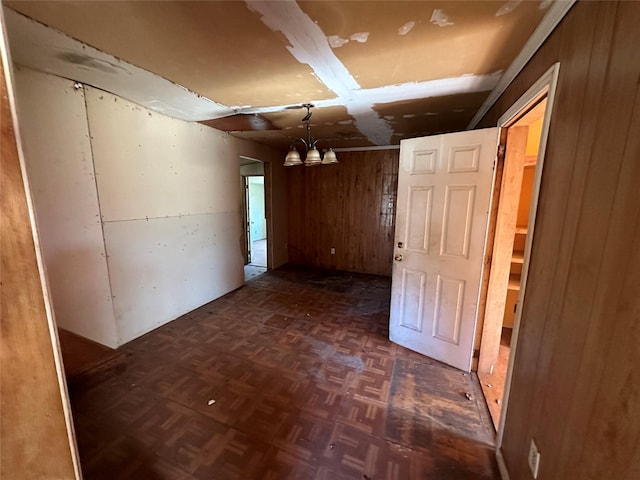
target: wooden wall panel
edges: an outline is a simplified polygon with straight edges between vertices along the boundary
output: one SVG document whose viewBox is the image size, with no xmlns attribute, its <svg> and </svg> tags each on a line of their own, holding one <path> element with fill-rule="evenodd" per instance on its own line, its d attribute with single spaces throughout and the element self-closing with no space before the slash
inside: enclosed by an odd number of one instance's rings
<svg viewBox="0 0 640 480">
<path fill-rule="evenodd" d="M 0 267 L 1 271 L 0 298 L 1 317 L 0 322 L 0 445 L 0 478 L 7 479 L 71 479 L 76 478 L 73 458 L 76 447 L 71 447 L 65 410 L 68 404 L 64 387 L 56 367 L 53 345 L 37 261 L 26 196 L 16 145 L 5 81 L 4 71 L 0 71 L 1 95 L 1 144 L 0 169 L 2 173 L 0 185 Z"/>
<path fill-rule="evenodd" d="M 336 165 L 315 167 L 294 167 L 289 169 L 288 177 L 289 191 L 289 262 L 297 264 L 364 273 L 391 275 L 394 231 L 394 220 L 399 154 L 398 150 L 343 152 L 339 154 L 340 163 Z M 335 247 L 336 255 L 330 255 L 331 247 Z"/>
<path fill-rule="evenodd" d="M 555 62 L 560 61 L 560 75 L 548 141 L 529 275 L 507 414 L 502 451 L 512 480 L 530 479 L 526 458 L 531 438 L 535 438 L 541 453 L 540 479 L 575 479 L 630 478 L 638 471 L 640 444 L 640 383 L 637 367 L 640 363 L 640 258 L 637 253 L 640 223 L 640 203 L 636 188 L 640 178 L 640 58 L 635 51 L 640 40 L 640 5 L 636 2 L 578 2 L 481 123 L 481 127 L 496 125 L 498 117 Z"/>
</svg>

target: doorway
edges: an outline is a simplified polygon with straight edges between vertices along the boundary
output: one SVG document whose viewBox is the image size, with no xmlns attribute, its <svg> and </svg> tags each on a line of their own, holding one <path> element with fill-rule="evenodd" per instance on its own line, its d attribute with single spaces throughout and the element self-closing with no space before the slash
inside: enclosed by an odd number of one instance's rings
<svg viewBox="0 0 640 480">
<path fill-rule="evenodd" d="M 547 103 L 546 95 L 535 104 L 527 107 L 524 114 L 514 123 L 506 129 L 506 143 L 502 178 L 500 189 L 485 315 L 485 326 L 491 329 L 482 343 L 481 352 L 483 363 L 478 369 L 478 376 L 496 430 L 499 424 L 515 316 L 520 292 L 526 239 L 529 231 L 528 227 L 531 208 L 534 181 L 542 129 L 542 123 Z M 495 351 L 496 342 L 498 351 L 496 358 Z"/>
<path fill-rule="evenodd" d="M 545 147 L 558 69 L 557 63 L 498 120 L 501 128 L 501 154 L 498 159 L 494 199 L 498 199 L 493 215 L 487 249 L 489 269 L 484 312 L 482 316 L 482 334 L 479 354 L 477 374 L 495 427 L 498 432 L 498 448 L 500 444 L 502 428 L 507 406 L 511 372 L 518 338 L 520 316 L 526 288 L 526 281 L 533 238 L 539 190 L 541 181 Z"/>
<path fill-rule="evenodd" d="M 245 176 L 245 189 L 247 197 L 247 210 L 246 214 L 247 222 L 247 243 L 248 249 L 247 256 L 248 264 L 260 267 L 266 267 L 266 226 L 265 207 L 264 184 L 264 176 Z"/>
<path fill-rule="evenodd" d="M 242 186 L 243 224 L 243 238 L 245 282 L 250 280 L 266 272 L 268 265 L 267 257 L 268 245 L 264 166 L 262 162 L 255 160 L 243 159 L 240 169 Z"/>
</svg>

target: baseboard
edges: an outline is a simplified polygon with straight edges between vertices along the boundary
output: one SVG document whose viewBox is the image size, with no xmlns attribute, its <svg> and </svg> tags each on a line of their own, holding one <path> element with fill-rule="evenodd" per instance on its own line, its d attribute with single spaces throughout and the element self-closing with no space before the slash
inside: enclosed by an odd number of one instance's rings
<svg viewBox="0 0 640 480">
<path fill-rule="evenodd" d="M 496 451 L 496 458 L 500 474 L 501 479 L 504 480 L 510 480 L 510 478 L 508 470 L 502 454 L 500 449 L 498 448 Z"/>
</svg>

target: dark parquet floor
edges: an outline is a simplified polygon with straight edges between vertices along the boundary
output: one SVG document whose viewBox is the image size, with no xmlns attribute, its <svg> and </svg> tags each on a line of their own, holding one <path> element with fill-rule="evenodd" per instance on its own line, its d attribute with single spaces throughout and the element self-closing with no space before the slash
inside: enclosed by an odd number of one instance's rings
<svg viewBox="0 0 640 480">
<path fill-rule="evenodd" d="M 483 480 L 499 478 L 493 455 L 493 432 L 476 378 L 388 342 L 390 278 L 285 267 L 260 276 L 242 288 L 196 310 L 120 348 L 127 355 L 126 368 L 87 388 L 73 387 L 71 399 L 84 479 L 203 480 L 231 479 L 402 480 L 406 479 Z"/>
</svg>

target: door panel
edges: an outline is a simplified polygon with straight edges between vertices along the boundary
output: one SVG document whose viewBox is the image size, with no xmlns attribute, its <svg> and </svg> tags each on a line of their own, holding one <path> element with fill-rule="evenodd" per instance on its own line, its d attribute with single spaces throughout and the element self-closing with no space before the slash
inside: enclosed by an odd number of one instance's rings
<svg viewBox="0 0 640 480">
<path fill-rule="evenodd" d="M 402 303 L 401 306 L 402 312 L 400 320 L 402 326 L 420 332 L 422 331 L 422 324 L 424 304 L 424 295 L 426 291 L 426 276 L 424 272 L 414 271 L 407 269 L 402 269 L 402 288 L 403 292 L 415 292 L 413 296 L 407 296 L 403 295 L 401 299 Z"/>
<path fill-rule="evenodd" d="M 438 339 L 457 345 L 458 345 L 462 310 L 462 303 L 464 296 L 464 288 L 465 284 L 464 280 L 449 278 L 437 274 L 436 291 L 436 304 L 434 316 L 434 321 L 433 336 Z"/>
<path fill-rule="evenodd" d="M 412 251 L 419 252 L 428 253 L 429 247 L 429 232 L 431 221 L 433 191 L 433 187 L 409 187 L 409 191 L 407 207 L 410 217 L 406 223 L 407 227 L 406 238 L 407 249 Z"/>
<path fill-rule="evenodd" d="M 475 203 L 475 185 L 458 185 L 454 186 L 446 185 L 445 190 L 445 197 L 443 219 L 443 223 L 440 254 L 455 257 L 468 258 L 471 229 L 473 214 Z"/>
<path fill-rule="evenodd" d="M 392 341 L 466 371 L 470 369 L 486 236 L 487 220 L 493 180 L 493 165 L 496 155 L 498 130 L 494 128 L 406 140 L 401 141 L 395 257 L 392 281 L 392 294 L 390 324 L 390 337 Z"/>
</svg>

